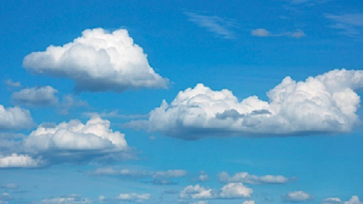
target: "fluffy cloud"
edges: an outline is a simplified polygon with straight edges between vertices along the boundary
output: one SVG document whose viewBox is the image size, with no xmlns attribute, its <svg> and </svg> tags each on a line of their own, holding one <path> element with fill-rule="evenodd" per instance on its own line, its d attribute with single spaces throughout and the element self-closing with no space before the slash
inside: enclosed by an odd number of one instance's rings
<svg viewBox="0 0 363 204">
<path fill-rule="evenodd" d="M 221 190 L 220 197 L 223 198 L 245 198 L 250 197 L 253 192 L 253 190 L 245 186 L 241 183 L 229 183 L 222 187 Z"/>
<path fill-rule="evenodd" d="M 288 194 L 283 196 L 283 200 L 287 202 L 301 202 L 313 199 L 313 197 L 309 194 L 303 191 L 292 191 L 294 192 L 289 192 Z"/>
<path fill-rule="evenodd" d="M 253 192 L 253 190 L 245 186 L 241 183 L 229 183 L 225 185 L 220 189 L 218 190 L 203 187 L 198 184 L 194 186 L 191 185 L 186 187 L 180 192 L 179 197 L 179 198 L 184 199 L 218 199 L 223 198 L 228 199 L 247 198 L 251 196 Z"/>
<path fill-rule="evenodd" d="M 199 173 L 198 180 L 202 182 L 209 180 L 207 179 L 209 179 L 209 175 L 202 171 Z"/>
<path fill-rule="evenodd" d="M 15 87 L 16 88 L 21 87 L 21 83 L 19 82 L 15 82 L 10 79 L 9 79 L 5 81 L 5 84 L 9 87 Z"/>
<path fill-rule="evenodd" d="M 195 87 L 180 91 L 170 105 L 164 100 L 160 106 L 151 111 L 148 120 L 131 121 L 127 126 L 161 132 L 165 135 L 185 139 L 196 139 L 208 136 L 247 136 L 286 135 L 311 134 L 335 132 L 346 132 L 351 130 L 358 120 L 356 113 L 361 99 L 355 91 L 363 86 L 363 71 L 343 70 L 334 70 L 315 77 L 310 77 L 303 81 L 298 82 L 288 77 L 267 93 L 269 101 L 260 100 L 257 96 L 251 96 L 240 101 L 228 90 L 214 91 L 200 83 Z"/>
<path fill-rule="evenodd" d="M 182 199 L 211 199 L 216 197 L 216 196 L 212 189 L 202 187 L 198 184 L 194 186 L 190 185 L 186 187 L 180 192 L 179 197 Z"/>
<path fill-rule="evenodd" d="M 255 201 L 251 200 L 247 200 L 249 201 L 245 201 L 241 204 L 255 204 Z"/>
<path fill-rule="evenodd" d="M 88 154 L 99 155 L 115 152 L 123 151 L 127 149 L 127 143 L 125 139 L 125 135 L 117 131 L 110 130 L 110 123 L 108 120 L 104 120 L 97 116 L 94 116 L 84 124 L 78 120 L 72 120 L 69 122 L 63 122 L 57 125 L 41 125 L 28 136 L 24 141 L 24 146 L 27 151 L 35 154 L 40 153 L 56 154 L 62 157 L 69 157 L 70 153 L 72 157 L 81 156 L 83 152 L 88 156 Z"/>
<path fill-rule="evenodd" d="M 75 80 L 75 89 L 79 91 L 115 91 L 120 92 L 132 88 L 140 88 L 144 87 L 151 88 L 167 88 L 168 80 L 163 78 L 150 67 L 147 57 L 142 48 L 136 44 L 125 29 L 114 30 L 111 34 L 101 28 L 83 31 L 82 36 L 75 39 L 73 41 L 62 46 L 49 46 L 44 52 L 34 52 L 28 55 L 24 59 L 23 64 L 26 69 L 35 73 L 59 77 L 65 77 Z"/>
<path fill-rule="evenodd" d="M 29 128 L 33 126 L 34 125 L 33 120 L 28 110 L 17 107 L 13 107 L 5 108 L 4 106 L 0 105 L 0 130 L 18 129 Z"/>
<path fill-rule="evenodd" d="M 289 182 L 289 179 L 283 176 L 279 175 L 268 175 L 262 176 L 250 175 L 249 173 L 245 172 L 241 172 L 237 173 L 231 177 L 227 172 L 221 172 L 218 176 L 219 180 L 222 182 L 235 183 L 240 182 L 252 184 L 281 184 Z"/>
<path fill-rule="evenodd" d="M 28 155 L 19 155 L 14 153 L 8 156 L 1 156 L 0 154 L 0 168 L 32 168 L 37 167 L 42 165 L 42 163 L 41 159 L 34 159 Z"/>
<path fill-rule="evenodd" d="M 358 196 L 351 196 L 353 197 L 349 200 L 344 202 L 344 204 L 362 204 L 362 202 L 360 201 Z"/>
<path fill-rule="evenodd" d="M 86 161 L 91 159 L 114 160 L 127 159 L 133 156 L 122 133 L 110 129 L 110 121 L 104 120 L 97 116 L 94 116 L 84 124 L 78 120 L 72 120 L 69 122 L 63 122 L 57 125 L 53 124 L 42 124 L 35 130 L 30 133 L 30 135 L 19 141 L 9 141 L 4 145 L 0 145 L 2 153 L 14 153 L 9 156 L 2 156 L 0 159 L 0 165 L 2 168 L 21 167 L 35 167 L 49 165 L 61 162 L 77 162 Z"/>
<path fill-rule="evenodd" d="M 44 87 L 40 87 L 26 88 L 12 94 L 12 98 L 15 103 L 17 104 L 30 106 L 34 107 L 41 106 L 53 106 L 58 104 L 58 99 L 54 94 L 58 93 L 58 90 L 57 90 L 50 86 L 46 86 Z"/>
</svg>

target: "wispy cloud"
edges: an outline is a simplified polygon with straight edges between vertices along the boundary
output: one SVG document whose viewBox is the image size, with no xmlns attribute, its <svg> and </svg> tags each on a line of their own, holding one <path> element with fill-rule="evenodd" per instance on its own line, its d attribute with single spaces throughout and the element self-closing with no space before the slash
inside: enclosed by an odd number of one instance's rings
<svg viewBox="0 0 363 204">
<path fill-rule="evenodd" d="M 303 30 L 298 29 L 295 31 L 291 32 L 287 32 L 274 34 L 270 32 L 270 31 L 263 28 L 259 28 L 251 31 L 251 35 L 253 36 L 260 37 L 281 37 L 283 36 L 295 38 L 301 38 L 306 36 L 306 35 Z"/>
<path fill-rule="evenodd" d="M 227 20 L 217 16 L 210 16 L 202 15 L 190 12 L 185 12 L 185 13 L 189 18 L 188 20 L 198 25 L 198 26 L 206 28 L 208 31 L 213 33 L 220 37 L 227 39 L 234 39 L 236 38 L 235 33 L 230 28 L 235 27 L 235 23 L 230 20 Z"/>
<path fill-rule="evenodd" d="M 361 31 L 363 27 L 363 14 L 359 13 L 354 13 L 356 14 L 349 14 L 337 15 L 329 14 L 325 15 L 326 18 L 331 20 L 335 22 L 331 25 L 331 28 L 339 30 L 341 30 L 340 34 L 342 34 L 351 37 L 355 37 L 361 34 Z"/>
</svg>

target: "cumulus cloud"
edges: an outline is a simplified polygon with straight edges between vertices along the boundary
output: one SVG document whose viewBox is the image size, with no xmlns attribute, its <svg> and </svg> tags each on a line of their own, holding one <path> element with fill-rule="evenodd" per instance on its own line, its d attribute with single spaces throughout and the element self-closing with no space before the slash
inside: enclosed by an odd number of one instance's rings
<svg viewBox="0 0 363 204">
<path fill-rule="evenodd" d="M 97 116 L 94 116 L 84 124 L 78 120 L 72 120 L 69 122 L 63 122 L 57 125 L 53 125 L 45 124 L 41 125 L 28 136 L 24 141 L 24 147 L 26 151 L 35 154 L 44 154 L 48 155 L 50 154 L 62 157 L 71 157 L 76 160 L 79 157 L 94 155 L 102 155 L 110 153 L 123 151 L 127 149 L 127 143 L 125 139 L 125 135 L 117 131 L 110 130 L 110 122 Z"/>
<path fill-rule="evenodd" d="M 28 110 L 17 107 L 11 107 L 5 108 L 4 106 L 0 105 L 0 130 L 5 130 L 20 129 L 29 128 L 33 126 L 34 125 L 33 120 L 29 111 Z"/>
<path fill-rule="evenodd" d="M 58 104 L 58 98 L 54 95 L 59 91 L 50 86 L 46 86 L 44 87 L 39 87 L 27 88 L 23 89 L 18 92 L 14 92 L 12 95 L 12 100 L 17 104 L 21 105 L 25 105 L 33 107 L 46 106 L 54 106 Z"/>
<path fill-rule="evenodd" d="M 267 30 L 263 28 L 259 28 L 251 31 L 251 35 L 253 36 L 260 37 L 278 37 L 285 36 L 289 37 L 298 38 L 305 37 L 306 35 L 302 30 L 298 29 L 295 31 L 291 32 L 287 32 L 274 34 Z"/>
<path fill-rule="evenodd" d="M 40 158 L 36 159 L 34 159 L 28 155 L 19 155 L 15 153 L 8 156 L 4 156 L 0 155 L 0 168 L 32 168 L 37 167 L 42 165 L 42 162 Z"/>
<path fill-rule="evenodd" d="M 221 182 L 234 183 L 240 182 L 252 184 L 283 184 L 289 182 L 289 179 L 283 176 L 279 175 L 268 175 L 262 176 L 250 175 L 249 173 L 245 172 L 239 172 L 232 176 L 231 176 L 226 172 L 222 172 L 218 174 L 218 177 Z"/>
<path fill-rule="evenodd" d="M 73 41 L 62 46 L 56 46 L 50 45 L 44 52 L 34 52 L 28 55 L 24 59 L 23 64 L 26 69 L 35 73 L 57 77 L 63 77 L 75 80 L 75 89 L 78 91 L 113 91 L 120 92 L 127 89 L 138 88 L 167 88 L 168 80 L 163 78 L 150 67 L 147 57 L 142 48 L 134 42 L 125 29 L 121 29 L 109 32 L 101 28 L 89 29 L 83 31 L 82 36 L 75 39 Z"/>
<path fill-rule="evenodd" d="M 350 200 L 344 202 L 344 204 L 362 204 L 363 202 L 361 202 L 358 196 L 352 196 Z"/>
<path fill-rule="evenodd" d="M 209 32 L 215 33 L 218 36 L 227 39 L 232 39 L 236 38 L 234 33 L 231 29 L 231 27 L 234 27 L 234 23 L 232 21 L 223 19 L 217 16 L 209 16 L 197 14 L 196 13 L 186 12 L 185 14 L 189 17 L 189 21 L 190 21 L 198 25 L 198 26 L 206 28 Z"/>
<path fill-rule="evenodd" d="M 211 136 L 274 136 L 327 133 L 336 133 L 349 132 L 358 121 L 356 113 L 360 103 L 360 98 L 356 92 L 359 88 L 363 88 L 363 71 L 359 70 L 334 70 L 315 77 L 310 77 L 303 81 L 296 81 L 289 77 L 284 78 L 282 82 L 268 92 L 268 101 L 261 100 L 256 96 L 252 96 L 239 101 L 230 90 L 224 89 L 220 91 L 215 91 L 201 84 L 180 92 L 170 105 L 164 100 L 160 106 L 151 111 L 148 120 L 138 120 L 129 122 L 126 126 L 156 132 L 160 132 L 168 136 L 191 140 Z"/>
<path fill-rule="evenodd" d="M 222 199 L 220 198 L 230 199 L 247 198 L 251 196 L 253 192 L 253 190 L 245 186 L 241 183 L 229 183 L 225 185 L 220 189 L 215 189 L 207 188 L 203 187 L 198 184 L 194 186 L 190 185 L 186 187 L 180 192 L 179 197 L 179 198 L 184 199 Z"/>
<path fill-rule="evenodd" d="M 289 194 L 283 195 L 283 200 L 286 202 L 301 202 L 313 199 L 313 197 L 309 194 L 303 191 L 295 191 L 291 192 L 287 193 Z"/>
<path fill-rule="evenodd" d="M 110 127 L 110 122 L 97 116 L 94 116 L 84 124 L 78 120 L 72 120 L 68 122 L 63 122 L 57 125 L 48 123 L 41 124 L 37 129 L 33 131 L 26 137 L 19 141 L 13 142 L 9 141 L 8 144 L 1 148 L 1 152 L 14 153 L 10 156 L 2 156 L 0 160 L 2 168 L 21 167 L 35 167 L 49 165 L 62 162 L 81 162 L 88 161 L 92 159 L 98 161 L 119 160 L 128 159 L 133 157 L 132 152 L 128 146 L 124 135 L 118 131 L 113 131 Z"/>
<path fill-rule="evenodd" d="M 60 197 L 56 197 L 52 198 L 44 199 L 39 203 L 41 204 L 91 204 L 92 202 L 90 199 L 81 197 L 82 196 L 75 194 L 71 194 L 73 195 L 69 195 Z"/>
</svg>

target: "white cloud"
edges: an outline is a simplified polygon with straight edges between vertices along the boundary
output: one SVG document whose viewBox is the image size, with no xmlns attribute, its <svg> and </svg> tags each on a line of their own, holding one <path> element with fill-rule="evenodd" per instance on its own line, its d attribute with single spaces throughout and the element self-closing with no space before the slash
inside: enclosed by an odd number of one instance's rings
<svg viewBox="0 0 363 204">
<path fill-rule="evenodd" d="M 260 37 L 278 37 L 285 36 L 289 37 L 298 38 L 305 37 L 306 35 L 302 30 L 298 29 L 296 31 L 292 32 L 287 32 L 275 34 L 273 34 L 269 31 L 263 28 L 259 28 L 251 31 L 251 35 L 253 36 Z"/>
<path fill-rule="evenodd" d="M 359 36 L 361 34 L 363 25 L 363 14 L 359 13 L 351 13 L 353 14 L 349 14 L 337 15 L 329 14 L 325 15 L 326 18 L 335 22 L 333 23 L 335 24 L 331 25 L 331 28 L 343 31 L 340 33 L 342 34 L 351 37 Z"/>
<path fill-rule="evenodd" d="M 57 90 L 50 86 L 46 86 L 44 87 L 40 87 L 26 88 L 12 94 L 12 98 L 16 104 L 25 105 L 34 107 L 41 106 L 54 106 L 58 104 L 58 99 L 54 94 L 58 93 L 58 90 Z"/>
<path fill-rule="evenodd" d="M 209 180 L 207 179 L 209 179 L 209 175 L 202 171 L 199 173 L 198 180 L 202 182 Z"/>
<path fill-rule="evenodd" d="M 211 199 L 216 197 L 216 195 L 214 194 L 212 189 L 202 187 L 198 184 L 194 186 L 190 185 L 186 187 L 180 192 L 179 197 L 182 199 Z"/>
<path fill-rule="evenodd" d="M 198 184 L 194 186 L 190 185 L 186 187 L 180 192 L 179 197 L 179 198 L 184 199 L 221 199 L 219 198 L 231 199 L 246 198 L 251 196 L 253 192 L 253 190 L 245 186 L 241 183 L 228 183 L 218 190 L 203 187 Z"/>
<path fill-rule="evenodd" d="M 322 204 L 342 204 L 342 202 L 340 198 L 330 197 L 332 198 L 327 198 L 323 199 Z"/>
<path fill-rule="evenodd" d="M 71 195 L 65 196 L 52 198 L 46 199 L 44 199 L 39 203 L 44 204 L 90 204 L 93 202 L 89 199 L 88 198 L 84 198 L 79 195 L 73 194 L 75 195 Z"/>
<path fill-rule="evenodd" d="M 34 159 L 28 155 L 19 155 L 14 153 L 8 156 L 4 156 L 0 155 L 0 168 L 32 168 L 41 166 L 43 162 L 42 162 L 40 158 L 36 159 Z"/>
<path fill-rule="evenodd" d="M 255 204 L 255 201 L 251 200 L 247 200 L 249 201 L 245 201 L 241 204 Z"/>
<path fill-rule="evenodd" d="M 253 192 L 253 190 L 252 189 L 245 186 L 241 183 L 229 183 L 222 187 L 220 195 L 221 198 L 246 198 L 250 197 Z"/>
<path fill-rule="evenodd" d="M 65 77 L 75 80 L 75 89 L 79 91 L 114 91 L 119 92 L 133 88 L 167 88 L 168 80 L 163 78 L 150 67 L 147 57 L 142 48 L 136 44 L 125 29 L 116 30 L 110 33 L 101 28 L 89 29 L 83 31 L 82 36 L 77 38 L 73 41 L 62 46 L 50 46 L 43 52 L 34 52 L 28 55 L 24 59 L 23 64 L 25 68 L 35 73 L 59 77 Z"/>
<path fill-rule="evenodd" d="M 284 78 L 281 83 L 267 93 L 268 101 L 261 100 L 255 95 L 239 101 L 230 90 L 214 91 L 200 83 L 195 88 L 189 88 L 179 93 L 170 105 L 164 100 L 160 106 L 151 111 L 148 120 L 132 121 L 125 126 L 136 128 L 143 128 L 155 132 L 161 132 L 165 135 L 185 139 L 196 139 L 209 136 L 261 136 L 311 134 L 337 132 L 346 132 L 351 130 L 358 120 L 356 113 L 361 99 L 355 91 L 363 86 L 363 71 L 359 70 L 334 70 L 315 77 L 310 77 L 303 81 L 295 81 L 289 77 Z"/>
<path fill-rule="evenodd" d="M 236 38 L 234 33 L 230 28 L 234 26 L 234 22 L 226 20 L 216 16 L 209 16 L 197 14 L 196 13 L 186 12 L 185 14 L 189 17 L 189 21 L 190 21 L 198 25 L 198 26 L 206 28 L 209 31 L 216 34 L 216 35 L 226 39 L 232 39 Z"/>
<path fill-rule="evenodd" d="M 150 199 L 151 195 L 149 194 L 144 194 L 130 193 L 126 193 L 124 194 L 120 194 L 117 198 L 117 200 L 132 202 L 143 202 Z"/>
<path fill-rule="evenodd" d="M 93 116 L 86 124 L 84 124 L 78 120 L 72 120 L 69 122 L 63 122 L 55 126 L 45 125 L 41 125 L 29 135 L 29 137 L 25 139 L 24 144 L 26 149 L 31 152 L 36 152 L 59 151 L 63 153 L 66 151 L 87 151 L 91 150 L 100 153 L 120 151 L 126 150 L 127 146 L 127 143 L 125 139 L 125 135 L 117 131 L 110 130 L 110 123 L 108 120 L 104 120 L 97 116 Z"/>
<path fill-rule="evenodd" d="M 190 204 L 207 204 L 210 202 L 206 201 L 199 201 L 195 202 L 191 202 Z"/>
<path fill-rule="evenodd" d="M 309 194 L 303 191 L 292 191 L 294 192 L 289 192 L 288 194 L 283 196 L 284 201 L 289 202 L 301 202 L 313 199 L 313 197 Z"/>
<path fill-rule="evenodd" d="M 350 200 L 344 202 L 344 204 L 362 204 L 363 202 L 360 201 L 358 196 L 352 196 Z"/>
<path fill-rule="evenodd" d="M 262 176 L 250 175 L 249 173 L 245 172 L 239 172 L 232 176 L 232 177 L 226 172 L 221 172 L 218 176 L 219 180 L 222 182 L 235 183 L 240 182 L 252 184 L 283 184 L 289 182 L 289 179 L 283 176 L 279 175 L 268 175 Z"/>
<path fill-rule="evenodd" d="M 33 120 L 28 110 L 17 107 L 11 107 L 5 108 L 4 106 L 0 105 L 0 130 L 18 129 L 29 128 L 33 126 L 34 125 Z"/>
</svg>

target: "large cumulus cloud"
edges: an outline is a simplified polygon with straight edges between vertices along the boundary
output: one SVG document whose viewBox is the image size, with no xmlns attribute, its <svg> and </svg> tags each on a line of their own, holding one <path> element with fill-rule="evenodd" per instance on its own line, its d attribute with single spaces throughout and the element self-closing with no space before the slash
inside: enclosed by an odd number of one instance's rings
<svg viewBox="0 0 363 204">
<path fill-rule="evenodd" d="M 89 29 L 83 31 L 82 36 L 77 38 L 73 41 L 62 46 L 58 46 L 50 45 L 44 52 L 35 52 L 31 53 L 24 58 L 23 64 L 25 68 L 35 73 L 59 77 L 64 77 L 72 79 L 75 81 L 76 90 L 81 91 L 115 91 L 120 92 L 132 88 L 140 88 L 144 87 L 151 88 L 166 88 L 168 80 L 163 78 L 150 67 L 147 57 L 142 48 L 136 44 L 125 29 L 116 30 L 111 33 L 101 28 Z"/>
<path fill-rule="evenodd" d="M 151 111 L 148 120 L 132 121 L 127 125 L 136 128 L 142 128 L 152 131 L 157 131 L 169 136 L 185 139 L 194 139 L 209 136 L 229 136 L 236 135 L 253 136 L 310 134 L 332 132 L 345 132 L 351 130 L 358 120 L 356 113 L 360 102 L 360 98 L 356 91 L 363 86 L 363 70 L 334 70 L 315 77 L 310 77 L 303 81 L 295 81 L 288 76 L 279 84 L 267 93 L 268 101 L 261 100 L 256 96 L 252 96 L 239 101 L 230 90 L 224 89 L 220 91 L 214 91 L 202 84 L 179 92 L 170 105 L 164 100 L 160 106 Z"/>
</svg>

